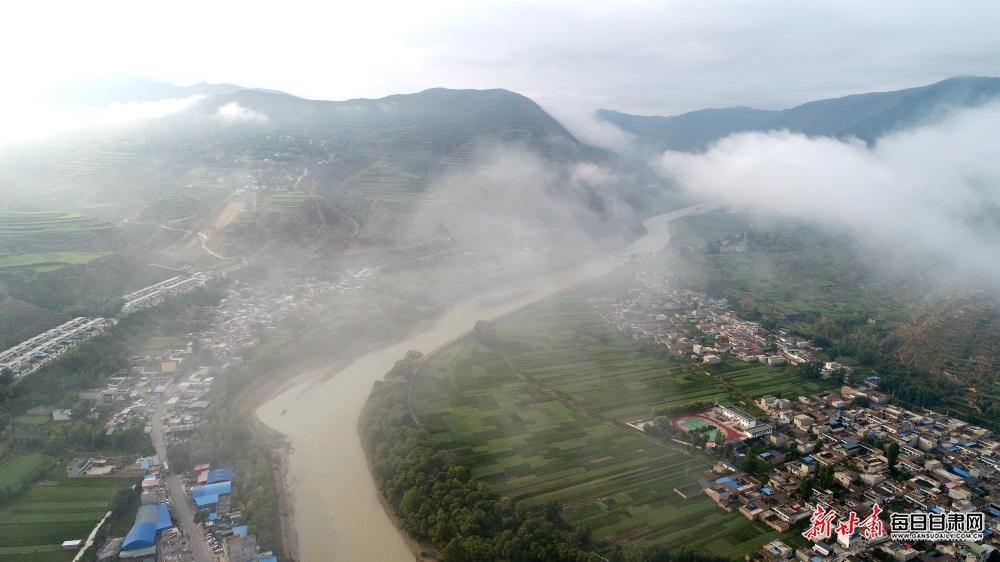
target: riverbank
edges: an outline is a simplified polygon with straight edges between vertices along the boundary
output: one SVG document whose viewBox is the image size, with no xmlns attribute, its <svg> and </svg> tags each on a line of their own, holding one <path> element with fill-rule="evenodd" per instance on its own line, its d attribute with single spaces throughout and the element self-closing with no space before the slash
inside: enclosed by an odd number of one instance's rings
<svg viewBox="0 0 1000 562">
<path fill-rule="evenodd" d="M 424 543 L 418 540 L 406 533 L 399 518 L 386 500 L 384 494 L 377 494 L 379 503 L 384 511 L 391 521 L 394 527 L 399 531 L 411 553 L 415 562 L 436 562 L 438 558 L 438 554 L 435 548 L 430 544 Z M 362 445 L 365 451 L 366 462 L 370 474 L 374 469 L 372 464 L 370 450 L 366 442 L 362 441 Z"/>
<path fill-rule="evenodd" d="M 333 376 L 356 358 L 391 343 L 391 340 L 355 345 L 336 353 L 316 355 L 289 365 L 257 385 L 247 390 L 239 397 L 237 410 L 239 414 L 249 421 L 248 426 L 254 439 L 266 445 L 273 455 L 273 477 L 276 484 L 275 488 L 278 495 L 283 557 L 299 561 L 298 534 L 295 524 L 295 502 L 289 488 L 290 471 L 289 462 L 294 446 L 286 436 L 263 423 L 256 414 L 258 408 L 273 397 L 297 385 L 319 382 Z"/>
<path fill-rule="evenodd" d="M 457 300 L 444 314 L 397 341 L 356 357 L 339 371 L 327 370 L 337 374 L 323 381 L 309 380 L 308 371 L 281 386 L 282 390 L 255 410 L 261 422 L 287 439 L 291 451 L 281 461 L 287 463 L 284 493 L 289 496 L 298 539 L 298 556 L 301 561 L 358 560 L 397 562 L 421 555 L 419 544 L 415 550 L 388 514 L 372 479 L 369 464 L 358 431 L 359 416 L 374 384 L 409 350 L 435 350 L 469 332 L 477 320 L 491 320 L 614 270 L 624 262 L 624 255 L 596 259 L 564 269 L 526 277 L 486 293 Z M 661 216 L 649 230 L 640 251 L 661 248 L 669 241 L 668 223 L 676 218 L 705 210 L 703 206 L 693 206 Z M 636 252 L 634 243 L 624 254 Z"/>
</svg>

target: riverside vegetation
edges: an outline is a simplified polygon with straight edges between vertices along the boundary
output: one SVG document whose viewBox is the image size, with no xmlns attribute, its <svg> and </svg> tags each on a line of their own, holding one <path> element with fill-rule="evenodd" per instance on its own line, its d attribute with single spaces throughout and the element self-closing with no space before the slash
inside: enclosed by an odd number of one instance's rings
<svg viewBox="0 0 1000 562">
<path fill-rule="evenodd" d="M 559 503 L 547 502 L 539 509 L 530 510 L 515 502 L 501 497 L 487 484 L 474 478 L 469 467 L 455 461 L 433 444 L 428 433 L 415 422 L 407 403 L 408 389 L 420 365 L 422 354 L 411 351 L 374 388 L 360 418 L 360 429 L 377 486 L 402 529 L 411 537 L 434 549 L 442 562 L 460 562 L 480 560 L 515 561 L 543 560 L 558 561 L 598 561 L 602 559 L 594 550 L 589 529 L 570 525 L 562 517 Z M 604 558 L 616 562 L 720 562 L 728 559 L 682 550 L 672 552 L 660 545 L 644 546 L 614 546 Z"/>
</svg>

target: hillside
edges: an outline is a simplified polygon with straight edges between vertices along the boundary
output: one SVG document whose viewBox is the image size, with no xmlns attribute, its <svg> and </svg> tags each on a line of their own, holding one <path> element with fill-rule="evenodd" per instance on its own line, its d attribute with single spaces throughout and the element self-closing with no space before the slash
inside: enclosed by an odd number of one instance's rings
<svg viewBox="0 0 1000 562">
<path fill-rule="evenodd" d="M 65 138 L 34 150 L 19 149 L 0 155 L 0 184 L 11 190 L 30 187 L 35 195 L 30 204 L 47 208 L 86 207 L 95 215 L 138 222 L 162 222 L 149 217 L 168 217 L 167 226 L 140 233 L 140 240 L 158 246 L 189 243 L 191 238 L 163 230 L 202 231 L 214 224 L 236 196 L 267 197 L 294 192 L 323 200 L 329 212 L 304 215 L 301 232 L 315 232 L 303 244 L 410 243 L 474 230 L 463 217 L 502 214 L 521 231 L 587 232 L 600 237 L 633 232 L 638 226 L 635 208 L 648 206 L 654 177 L 645 166 L 581 142 L 532 100 L 505 90 L 461 90 L 433 89 L 413 94 L 334 102 L 303 99 L 280 92 L 260 90 L 226 91 L 222 93 L 208 95 L 182 112 L 97 138 Z M 343 223 L 329 233 L 324 218 Z M 245 216 L 239 222 L 258 222 L 258 216 Z M 257 212 L 251 202 L 243 212 Z"/>
<path fill-rule="evenodd" d="M 195 96 L 209 96 L 235 92 L 245 88 L 231 84 L 212 84 L 203 82 L 189 86 L 181 86 L 127 75 L 125 76 L 114 76 L 74 82 L 53 88 L 45 95 L 46 101 L 59 105 L 70 106 L 103 106 L 113 103 L 134 103 L 149 102 Z"/>
<path fill-rule="evenodd" d="M 59 313 L 0 293 L 0 350 L 6 349 L 70 319 L 69 315 Z"/>
<path fill-rule="evenodd" d="M 642 116 L 601 109 L 598 113 L 600 118 L 635 136 L 641 150 L 648 153 L 657 153 L 667 150 L 693 151 L 702 150 L 714 141 L 733 133 L 745 131 L 783 129 L 807 134 L 840 137 L 854 136 L 869 143 L 886 133 L 917 124 L 949 108 L 972 107 L 1000 99 L 1000 77 L 954 77 L 926 86 L 887 92 L 866 93 L 810 102 L 786 110 L 764 110 L 741 107 L 700 110 L 674 116 Z"/>
<path fill-rule="evenodd" d="M 742 316 L 786 327 L 819 343 L 829 359 L 893 375 L 896 395 L 921 405 L 947 408 L 983 423 L 994 424 L 1000 405 L 996 374 L 1000 368 L 1000 305 L 994 296 L 969 288 L 941 291 L 920 278 L 919 272 L 885 270 L 868 250 L 845 237 L 822 232 L 811 225 L 754 214 L 719 211 L 677 221 L 672 242 L 676 252 L 662 257 L 663 272 L 684 286 L 726 297 Z"/>
<path fill-rule="evenodd" d="M 118 232 L 111 224 L 96 218 L 76 213 L 36 212 L 0 212 L 0 255 L 34 252 L 48 252 L 56 250 L 102 250 L 119 247 L 122 243 Z"/>
<path fill-rule="evenodd" d="M 935 374 L 964 385 L 970 394 L 965 397 L 966 401 L 982 414 L 981 407 L 992 403 L 991 416 L 1000 411 L 1000 392 L 996 392 L 1000 377 L 1000 303 L 994 298 L 979 296 L 967 296 L 936 304 L 923 311 L 899 330 L 902 343 L 899 351 L 900 359 L 906 363 L 916 365 Z"/>
<path fill-rule="evenodd" d="M 0 212 L 0 350 L 76 316 L 115 314 L 120 306 L 120 297 L 127 292 L 151 284 L 168 276 L 169 270 L 152 266 L 135 256 L 145 255 L 120 229 L 106 221 L 80 213 L 36 212 Z"/>
</svg>

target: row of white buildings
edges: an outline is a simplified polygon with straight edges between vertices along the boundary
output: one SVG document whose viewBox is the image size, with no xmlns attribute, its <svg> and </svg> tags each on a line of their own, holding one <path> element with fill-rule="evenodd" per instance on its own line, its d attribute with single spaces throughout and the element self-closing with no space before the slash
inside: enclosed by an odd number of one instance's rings
<svg viewBox="0 0 1000 562">
<path fill-rule="evenodd" d="M 116 323 L 115 319 L 78 317 L 20 343 L 0 353 L 0 369 L 9 368 L 20 378 L 35 372 L 43 366 L 57 358 L 78 343 L 101 333 Z"/>
<path fill-rule="evenodd" d="M 0 370 L 10 368 L 19 379 L 35 372 L 45 365 L 54 360 L 79 343 L 100 334 L 118 322 L 114 318 L 99 318 L 77 317 L 20 343 L 0 353 Z M 118 316 L 123 317 L 127 315 L 159 304 L 170 297 L 185 293 L 205 285 L 212 275 L 205 273 L 176 276 L 123 296 L 125 303 Z"/>
<path fill-rule="evenodd" d="M 210 275 L 205 273 L 195 273 L 191 275 L 179 275 L 128 294 L 123 297 L 125 301 L 119 316 L 126 316 L 132 313 L 158 305 L 168 298 L 191 291 L 204 285 L 210 279 Z"/>
</svg>

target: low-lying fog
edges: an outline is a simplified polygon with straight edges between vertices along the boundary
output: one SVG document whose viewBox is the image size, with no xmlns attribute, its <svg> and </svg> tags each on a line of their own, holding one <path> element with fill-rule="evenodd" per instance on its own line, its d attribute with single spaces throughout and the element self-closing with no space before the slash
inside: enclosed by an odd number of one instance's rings
<svg viewBox="0 0 1000 562">
<path fill-rule="evenodd" d="M 666 152 L 657 163 L 659 170 L 691 195 L 727 204 L 805 220 L 821 226 L 849 231 L 891 264 L 916 266 L 925 273 L 938 273 L 940 282 L 963 279 L 1000 288 L 1000 159 L 996 150 L 1000 147 L 1000 104 L 947 113 L 918 127 L 886 135 L 870 146 L 858 140 L 814 137 L 783 131 L 739 133 L 722 139 L 701 154 Z"/>
</svg>

